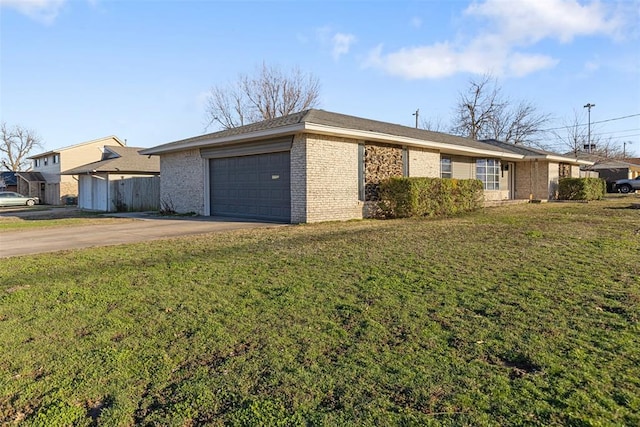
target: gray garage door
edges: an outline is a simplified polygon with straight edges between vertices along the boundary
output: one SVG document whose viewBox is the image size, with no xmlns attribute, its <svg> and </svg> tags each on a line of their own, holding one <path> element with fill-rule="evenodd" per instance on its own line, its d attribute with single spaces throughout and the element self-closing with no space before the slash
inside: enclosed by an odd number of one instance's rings
<svg viewBox="0 0 640 427">
<path fill-rule="evenodd" d="M 290 153 L 286 151 L 273 153 L 210 159 L 211 215 L 228 216 L 290 222 Z"/>
</svg>

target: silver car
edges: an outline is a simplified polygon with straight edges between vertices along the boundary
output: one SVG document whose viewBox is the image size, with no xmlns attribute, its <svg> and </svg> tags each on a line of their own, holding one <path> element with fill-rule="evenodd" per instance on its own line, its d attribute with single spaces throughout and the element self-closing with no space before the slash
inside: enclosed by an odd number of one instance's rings
<svg viewBox="0 0 640 427">
<path fill-rule="evenodd" d="M 0 206 L 32 206 L 39 203 L 39 197 L 30 197 L 14 192 L 0 192 Z"/>
<path fill-rule="evenodd" d="M 640 175 L 634 179 L 623 179 L 615 181 L 615 187 L 622 193 L 629 193 L 636 190 L 640 190 Z"/>
</svg>

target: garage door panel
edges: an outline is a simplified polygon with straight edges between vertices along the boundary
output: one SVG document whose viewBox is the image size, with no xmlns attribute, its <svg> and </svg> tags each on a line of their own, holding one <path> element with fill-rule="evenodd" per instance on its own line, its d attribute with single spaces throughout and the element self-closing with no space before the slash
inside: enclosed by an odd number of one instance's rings
<svg viewBox="0 0 640 427">
<path fill-rule="evenodd" d="M 272 153 L 228 158 L 213 158 L 209 160 L 210 171 L 211 215 L 247 217 L 290 222 L 290 157 L 289 152 Z"/>
</svg>

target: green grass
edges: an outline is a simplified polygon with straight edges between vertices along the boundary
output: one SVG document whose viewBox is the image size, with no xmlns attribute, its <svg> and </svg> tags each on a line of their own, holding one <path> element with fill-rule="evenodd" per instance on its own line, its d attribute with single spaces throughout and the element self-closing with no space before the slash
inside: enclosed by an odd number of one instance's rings
<svg viewBox="0 0 640 427">
<path fill-rule="evenodd" d="M 0 421 L 25 425 L 395 425 L 640 425 L 640 210 L 628 209 L 632 197 L 601 202 L 522 205 L 498 208 L 456 218 L 433 220 L 353 221 L 207 235 L 166 241 L 7 259 L 0 266 Z"/>
<path fill-rule="evenodd" d="M 131 221 L 131 219 L 106 217 L 103 213 L 76 211 L 69 213 L 62 210 L 50 209 L 46 213 L 42 212 L 46 209 L 40 209 L 33 212 L 20 213 L 26 217 L 10 216 L 0 217 L 0 234 L 4 231 L 16 231 L 30 229 L 36 229 L 56 227 L 68 227 L 88 225 L 107 224 L 116 222 Z"/>
</svg>

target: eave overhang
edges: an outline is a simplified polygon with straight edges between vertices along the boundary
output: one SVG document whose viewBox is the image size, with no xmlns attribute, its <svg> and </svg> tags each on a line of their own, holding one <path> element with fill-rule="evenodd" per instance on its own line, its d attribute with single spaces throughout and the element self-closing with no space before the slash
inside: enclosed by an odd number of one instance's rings
<svg viewBox="0 0 640 427">
<path fill-rule="evenodd" d="M 479 148 L 407 137 L 377 132 L 343 128 L 339 127 L 303 122 L 281 127 L 236 135 L 232 135 L 220 137 L 210 136 L 202 136 L 166 144 L 139 151 L 143 155 L 160 155 L 201 148 L 238 143 L 249 142 L 300 133 L 307 133 L 348 138 L 365 141 L 400 144 L 408 146 L 437 150 L 442 153 L 453 154 L 494 157 L 517 160 L 524 159 L 523 155 L 508 152 L 500 150 L 486 149 Z"/>
</svg>

